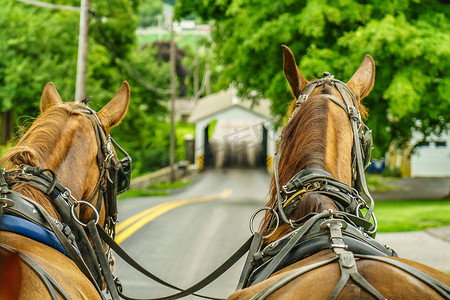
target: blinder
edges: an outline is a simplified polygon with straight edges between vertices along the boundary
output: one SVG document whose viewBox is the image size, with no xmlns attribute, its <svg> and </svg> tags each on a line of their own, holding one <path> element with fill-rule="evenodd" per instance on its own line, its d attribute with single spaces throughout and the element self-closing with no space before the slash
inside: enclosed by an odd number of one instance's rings
<svg viewBox="0 0 450 300">
<path fill-rule="evenodd" d="M 364 125 L 365 128 L 364 133 L 360 134 L 360 138 L 362 150 L 363 158 L 363 165 L 364 169 L 368 169 L 367 168 L 370 164 L 372 149 L 373 141 L 372 132 L 368 127 Z"/>
<path fill-rule="evenodd" d="M 111 147 L 117 148 L 125 157 L 119 160 L 111 158 L 107 166 L 106 194 L 106 198 L 107 204 L 106 206 L 107 210 L 107 215 L 112 218 L 114 222 L 117 220 L 117 215 L 118 211 L 117 206 L 117 196 L 124 193 L 129 189 L 131 180 L 131 176 L 132 162 L 131 158 L 128 153 L 117 144 L 113 138 L 109 137 L 108 143 L 111 143 Z"/>
<path fill-rule="evenodd" d="M 128 190 L 130 186 L 131 178 L 132 160 L 128 153 L 116 143 L 114 139 L 110 138 L 112 143 L 114 147 L 118 149 L 125 157 L 119 160 L 114 159 L 112 166 L 108 169 L 110 178 L 112 179 L 117 195 L 121 195 Z"/>
</svg>

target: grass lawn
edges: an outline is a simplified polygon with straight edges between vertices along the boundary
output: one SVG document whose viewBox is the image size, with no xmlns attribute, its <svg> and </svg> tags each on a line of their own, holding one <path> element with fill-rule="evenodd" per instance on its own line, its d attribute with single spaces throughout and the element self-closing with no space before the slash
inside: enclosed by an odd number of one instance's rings
<svg viewBox="0 0 450 300">
<path fill-rule="evenodd" d="M 377 202 L 374 209 L 378 222 L 378 232 L 398 232 L 422 230 L 428 228 L 450 225 L 450 201 L 430 200 L 417 200 L 412 201 Z"/>
</svg>

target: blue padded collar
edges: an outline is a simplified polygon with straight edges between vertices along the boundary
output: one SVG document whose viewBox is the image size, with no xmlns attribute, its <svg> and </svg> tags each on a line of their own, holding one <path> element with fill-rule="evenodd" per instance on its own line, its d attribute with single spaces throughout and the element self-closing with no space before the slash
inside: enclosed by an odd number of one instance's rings
<svg viewBox="0 0 450 300">
<path fill-rule="evenodd" d="M 54 233 L 34 223 L 22 218 L 10 215 L 3 215 L 1 220 L 0 229 L 4 231 L 8 231 L 14 233 L 27 237 L 51 247 L 59 251 L 69 257 L 68 254 Z"/>
</svg>

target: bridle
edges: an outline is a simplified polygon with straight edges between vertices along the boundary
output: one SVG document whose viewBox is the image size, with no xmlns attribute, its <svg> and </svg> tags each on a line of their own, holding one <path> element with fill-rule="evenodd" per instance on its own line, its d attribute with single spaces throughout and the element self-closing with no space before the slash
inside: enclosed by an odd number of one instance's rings
<svg viewBox="0 0 450 300">
<path fill-rule="evenodd" d="M 68 188 L 62 185 L 58 179 L 55 171 L 41 168 L 37 166 L 21 165 L 10 170 L 0 169 L 0 217 L 9 215 L 21 218 L 49 230 L 55 234 L 67 256 L 72 259 L 79 268 L 90 280 L 100 293 L 103 280 L 102 272 L 99 267 L 99 256 L 108 257 L 108 262 L 103 265 L 101 269 L 109 268 L 109 264 L 112 260 L 109 246 L 105 254 L 101 245 L 94 250 L 85 231 L 93 233 L 89 228 L 98 226 L 99 216 L 103 200 L 106 210 L 105 233 L 113 239 L 115 234 L 115 227 L 117 220 L 117 195 L 123 193 L 129 188 L 131 171 L 131 157 L 107 134 L 95 111 L 87 106 L 86 102 L 81 102 L 82 108 L 74 109 L 73 113 L 79 113 L 85 115 L 92 123 L 95 133 L 98 148 L 97 159 L 99 170 L 99 177 L 95 186 L 87 200 L 76 199 Z M 13 185 L 23 182 L 44 193 L 50 200 L 61 219 L 61 222 L 50 216 L 48 212 L 32 199 L 12 190 Z M 76 212 L 76 206 L 80 206 L 80 212 L 89 208 L 93 210 L 91 220 L 86 223 L 82 222 Z M 118 149 L 125 157 L 119 161 L 114 152 L 114 148 Z M 42 269 L 32 263 L 34 271 Z M 96 206 L 92 204 L 97 194 Z M 62 288 L 54 286 L 58 291 Z M 0 244 L 4 250 L 5 245 Z M 40 276 L 42 278 L 50 275 Z"/>
<path fill-rule="evenodd" d="M 257 211 L 251 218 L 251 230 L 254 238 L 239 283 L 237 290 L 263 282 L 277 271 L 322 250 L 331 249 L 333 253 L 328 253 L 319 260 L 288 272 L 255 294 L 250 300 L 263 300 L 291 281 L 311 271 L 331 263 L 337 262 L 340 269 L 341 277 L 327 299 L 333 300 L 338 298 L 350 278 L 358 286 L 376 299 L 386 299 L 359 273 L 356 263 L 357 258 L 383 262 L 407 273 L 426 284 L 445 298 L 450 297 L 450 288 L 421 271 L 390 257 L 397 256 L 394 250 L 380 244 L 371 237 L 375 234 L 377 227 L 376 217 L 373 213 L 374 202 L 368 190 L 364 175 L 364 169 L 370 158 L 370 151 L 366 148 L 372 145 L 366 141 L 371 139 L 370 131 L 364 132 L 368 128 L 362 123 L 360 114 L 355 103 L 355 97 L 346 84 L 334 78 L 326 71 L 321 79 L 313 81 L 306 86 L 297 100 L 293 115 L 297 113 L 302 103 L 306 101 L 315 88 L 324 84 L 331 84 L 336 87 L 345 103 L 343 103 L 333 96 L 326 94 L 321 94 L 343 109 L 349 118 L 353 134 L 352 167 L 353 178 L 351 187 L 335 179 L 326 170 L 309 168 L 302 170 L 295 175 L 281 189 L 277 170 L 283 148 L 276 155 L 274 166 L 274 175 L 276 186 L 276 200 L 273 207 L 265 207 Z M 303 196 L 310 192 L 318 193 L 329 197 L 338 207 L 339 211 L 331 210 L 309 214 L 298 220 L 292 220 L 287 217 L 301 202 Z M 272 212 L 272 217 L 265 232 L 273 231 L 264 236 L 252 229 L 252 223 L 256 213 L 265 210 Z M 292 231 L 267 245 L 263 240 L 274 233 L 280 224 L 280 220 L 292 227 Z M 367 212 L 365 216 L 359 211 L 367 207 Z M 374 224 L 369 222 L 372 217 Z"/>
<path fill-rule="evenodd" d="M 85 114 L 92 122 L 95 132 L 98 149 L 97 159 L 100 175 L 94 189 L 86 202 L 92 203 L 96 194 L 97 194 L 96 212 L 100 211 L 103 198 L 105 199 L 105 204 L 106 216 L 105 227 L 110 231 L 110 235 L 114 237 L 118 211 L 117 208 L 117 196 L 123 193 L 129 189 L 131 177 L 131 167 L 132 161 L 129 155 L 123 148 L 119 146 L 111 136 L 106 134 L 99 118 L 94 110 L 85 105 L 84 109 L 80 111 Z M 118 149 L 124 156 L 121 160 L 117 160 L 114 152 L 114 148 Z"/>
<path fill-rule="evenodd" d="M 292 205 L 298 206 L 303 194 L 312 191 L 329 196 L 338 207 L 344 211 L 354 214 L 361 219 L 360 226 L 365 232 L 372 235 L 376 233 L 377 223 L 373 212 L 374 206 L 374 201 L 368 189 L 364 174 L 364 170 L 369 163 L 372 141 L 371 133 L 361 120 L 361 116 L 356 104 L 354 94 L 346 84 L 336 79 L 327 72 L 323 72 L 322 78 L 308 83 L 298 97 L 291 118 L 298 112 L 303 102 L 307 100 L 314 89 L 325 84 L 330 84 L 336 87 L 345 103 L 330 94 L 321 94 L 343 109 L 349 118 L 353 134 L 352 161 L 352 183 L 351 187 L 334 179 L 332 175 L 323 170 L 315 169 L 308 169 L 302 170 L 292 177 L 287 184 L 281 188 L 279 182 L 278 167 L 283 148 L 275 155 L 274 166 L 274 175 L 276 186 L 276 206 L 264 209 L 270 210 L 275 215 L 276 219 L 272 218 L 269 228 L 276 220 L 278 224 L 280 219 L 294 229 L 299 226 L 299 220 L 292 220 L 287 217 L 286 209 L 293 211 Z M 365 216 L 360 212 L 364 208 L 368 208 Z M 368 222 L 372 216 L 373 225 Z"/>
</svg>

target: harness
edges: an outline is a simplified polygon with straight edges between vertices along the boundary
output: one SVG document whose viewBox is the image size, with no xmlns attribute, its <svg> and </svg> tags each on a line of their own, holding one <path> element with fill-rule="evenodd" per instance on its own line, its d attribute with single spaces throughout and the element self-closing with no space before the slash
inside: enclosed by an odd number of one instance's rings
<svg viewBox="0 0 450 300">
<path fill-rule="evenodd" d="M 410 266 L 388 257 L 397 256 L 395 251 L 378 243 L 373 237 L 376 233 L 377 223 L 374 213 L 374 201 L 368 190 L 363 170 L 369 165 L 372 141 L 371 132 L 362 122 L 360 114 L 356 106 L 354 95 L 345 83 L 324 72 L 322 78 L 308 84 L 298 98 L 292 115 L 296 114 L 315 88 L 326 83 L 335 86 L 345 103 L 343 103 L 332 95 L 322 94 L 345 111 L 350 121 L 353 135 L 352 158 L 352 187 L 340 182 L 324 170 L 311 168 L 302 170 L 292 177 L 284 186 L 280 187 L 278 169 L 282 148 L 276 155 L 274 163 L 274 176 L 276 187 L 276 200 L 273 207 L 265 207 L 255 212 L 250 221 L 250 228 L 254 235 L 253 246 L 250 250 L 240 278 L 237 290 L 257 284 L 267 279 L 276 271 L 322 250 L 333 249 L 332 254 L 320 261 L 300 268 L 271 284 L 254 296 L 251 300 L 264 299 L 289 282 L 310 271 L 333 262 L 338 262 L 341 272 L 341 278 L 329 296 L 330 300 L 336 299 L 350 278 L 363 289 L 377 299 L 385 299 L 378 291 L 358 273 L 355 259 L 361 258 L 382 261 L 407 272 L 425 283 L 445 298 L 450 298 L 450 288 L 426 274 Z M 300 205 L 303 196 L 310 192 L 319 193 L 330 198 L 338 208 L 337 213 L 331 210 L 321 213 L 308 215 L 298 220 L 292 220 L 287 217 Z M 268 210 L 273 214 L 266 231 L 273 231 L 265 236 L 253 231 L 253 220 L 258 212 Z M 273 235 L 281 221 L 290 225 L 293 231 L 261 249 L 263 239 Z M 362 214 L 361 209 L 367 209 L 367 214 Z"/>
<path fill-rule="evenodd" d="M 94 110 L 85 105 L 78 112 L 88 117 L 92 122 L 96 136 L 98 148 L 97 160 L 100 174 L 96 185 L 88 200 L 78 200 L 73 197 L 70 190 L 61 184 L 53 170 L 45 169 L 35 166 L 23 165 L 11 170 L 0 169 L 0 229 L 29 237 L 54 248 L 69 257 L 92 283 L 103 297 L 100 288 L 103 284 L 103 277 L 113 287 L 113 278 L 105 270 L 109 263 L 103 264 L 102 260 L 111 261 L 109 249 L 99 257 L 99 250 L 93 250 L 85 230 L 90 223 L 97 225 L 99 218 L 99 213 L 103 200 L 106 210 L 106 218 L 105 223 L 106 233 L 110 236 L 114 236 L 117 219 L 117 195 L 126 191 L 129 187 L 131 171 L 131 158 L 111 137 L 106 135 L 102 125 Z M 33 200 L 13 190 L 13 186 L 19 183 L 24 183 L 44 193 L 52 203 L 61 218 L 61 222 L 50 216 L 44 208 Z M 20 257 L 37 273 L 55 300 L 55 289 L 60 291 L 61 287 L 45 283 L 44 279 L 48 277 L 41 267 L 36 267 L 36 263 L 30 262 L 31 258 L 23 256 L 20 252 Z M 90 208 L 93 212 L 91 220 L 86 224 L 81 221 L 76 212 L 76 206 L 80 206 L 80 212 Z M 118 161 L 114 154 L 114 146 L 126 157 Z M 8 246 L 0 243 L 0 248 L 9 251 L 14 251 Z M 92 203 L 97 194 L 97 200 L 96 207 Z M 69 299 L 63 291 L 61 294 L 64 299 Z M 112 293 L 117 293 L 114 286 Z"/>
<path fill-rule="evenodd" d="M 359 286 L 376 299 L 381 300 L 386 299 L 358 272 L 356 262 L 359 258 L 383 262 L 404 271 L 427 285 L 446 299 L 450 299 L 450 288 L 444 284 L 421 271 L 404 263 L 389 257 L 396 256 L 394 251 L 379 244 L 369 236 L 361 235 L 361 231 L 348 222 L 347 215 L 341 212 L 328 211 L 311 216 L 305 224 L 281 239 L 268 245 L 262 252 L 255 253 L 254 257 L 264 257 L 264 253 L 275 251 L 275 255 L 266 262 L 266 266 L 259 273 L 257 268 L 256 275 L 252 275 L 252 285 L 263 281 L 273 272 L 284 266 L 279 262 L 291 263 L 288 256 L 300 249 L 309 255 L 324 249 L 330 249 L 334 251 L 321 260 L 297 269 L 267 286 L 251 298 L 251 300 L 260 300 L 265 299 L 277 290 L 293 280 L 311 271 L 331 263 L 338 262 L 341 273 L 341 277 L 329 296 L 328 300 L 336 300 L 350 278 Z M 327 248 L 317 248 L 313 240 L 323 237 L 327 239 Z M 299 260 L 295 257 L 294 261 Z"/>
</svg>

